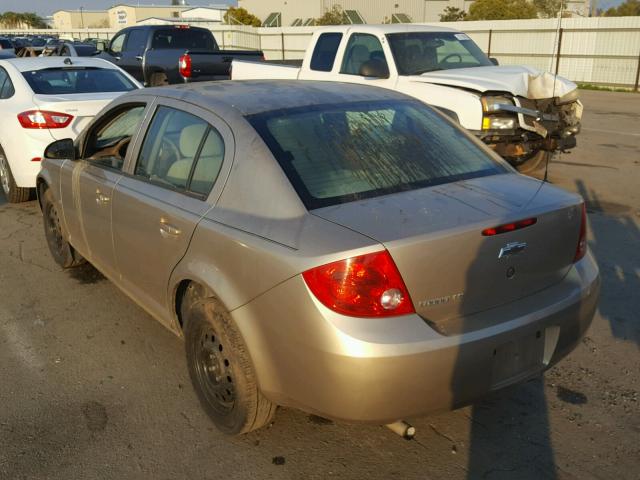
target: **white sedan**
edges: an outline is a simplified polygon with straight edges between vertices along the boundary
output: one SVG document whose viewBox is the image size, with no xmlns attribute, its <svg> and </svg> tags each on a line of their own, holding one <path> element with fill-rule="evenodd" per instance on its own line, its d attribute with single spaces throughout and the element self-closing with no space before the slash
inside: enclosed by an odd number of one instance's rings
<svg viewBox="0 0 640 480">
<path fill-rule="evenodd" d="M 16 203 L 28 200 L 32 189 L 36 186 L 36 180 L 44 150 L 52 141 L 65 138 L 75 138 L 99 111 L 114 99 L 126 92 L 140 88 L 140 84 L 132 77 L 118 67 L 107 61 L 94 58 L 49 57 L 45 58 L 17 58 L 0 60 L 0 116 L 1 120 L 0 137 L 0 183 L 8 202 Z"/>
</svg>

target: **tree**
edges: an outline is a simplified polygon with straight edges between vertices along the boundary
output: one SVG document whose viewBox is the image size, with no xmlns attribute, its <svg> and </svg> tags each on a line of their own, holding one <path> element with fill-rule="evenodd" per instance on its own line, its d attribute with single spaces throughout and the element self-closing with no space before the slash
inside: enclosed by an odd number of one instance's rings
<svg viewBox="0 0 640 480">
<path fill-rule="evenodd" d="M 331 10 L 327 10 L 321 17 L 315 20 L 315 25 L 340 25 L 349 23 L 341 6 L 339 5 L 334 5 Z"/>
<path fill-rule="evenodd" d="M 250 25 L 256 27 L 260 27 L 262 23 L 259 18 L 252 14 L 248 12 L 245 8 L 239 7 L 230 7 L 227 11 L 224 16 L 224 20 L 226 24 L 235 24 Z"/>
<path fill-rule="evenodd" d="M 547 18 L 556 18 L 561 10 L 566 9 L 567 5 L 566 0 L 533 0 L 533 3 L 537 9 L 540 17 Z"/>
<path fill-rule="evenodd" d="M 467 14 L 462 10 L 456 7 L 449 6 L 444 9 L 443 13 L 439 15 L 440 17 L 440 21 L 443 22 L 457 21 L 464 20 Z"/>
<path fill-rule="evenodd" d="M 627 0 L 617 7 L 612 7 L 605 11 L 604 15 L 609 17 L 614 16 L 640 16 L 640 0 Z"/>
<path fill-rule="evenodd" d="M 0 24 L 4 25 L 6 28 L 13 29 L 21 28 L 26 26 L 31 28 L 42 29 L 47 28 L 47 26 L 43 19 L 34 13 L 20 13 L 8 11 L 7 12 L 0 14 Z"/>
<path fill-rule="evenodd" d="M 494 20 L 517 19 L 528 19 L 537 18 L 538 11 L 534 5 L 527 0 L 477 0 L 470 6 L 469 13 L 464 20 Z"/>
</svg>

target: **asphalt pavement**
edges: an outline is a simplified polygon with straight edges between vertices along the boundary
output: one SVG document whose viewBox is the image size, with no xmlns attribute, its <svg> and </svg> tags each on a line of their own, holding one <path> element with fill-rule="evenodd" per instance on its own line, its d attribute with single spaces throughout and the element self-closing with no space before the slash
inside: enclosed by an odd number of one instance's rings
<svg viewBox="0 0 640 480">
<path fill-rule="evenodd" d="M 201 410 L 188 378 L 182 342 L 144 312 L 90 266 L 63 272 L 52 261 L 43 236 L 41 216 L 36 202 L 9 206 L 0 195 L 0 479 L 321 479 L 333 477 L 345 479 L 640 479 L 640 95 L 583 91 L 585 117 L 578 148 L 551 161 L 548 180 L 585 196 L 589 214 L 591 247 L 597 258 L 604 278 L 600 309 L 583 343 L 543 378 L 493 394 L 475 406 L 412 421 L 418 431 L 414 441 L 405 441 L 382 426 L 338 424 L 291 409 L 279 409 L 273 426 L 235 439 L 219 434 Z"/>
</svg>

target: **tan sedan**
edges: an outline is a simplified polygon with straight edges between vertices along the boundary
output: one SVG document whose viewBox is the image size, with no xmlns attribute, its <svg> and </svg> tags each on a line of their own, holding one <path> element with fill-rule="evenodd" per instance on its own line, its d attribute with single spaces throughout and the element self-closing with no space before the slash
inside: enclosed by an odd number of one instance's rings
<svg viewBox="0 0 640 480">
<path fill-rule="evenodd" d="M 74 142 L 62 140 L 49 145 L 37 185 L 52 257 L 65 268 L 87 260 L 164 325 L 185 338 L 188 367 L 201 403 L 221 431 L 236 435 L 270 423 L 277 405 L 291 406 L 332 419 L 385 424 L 469 403 L 488 392 L 536 376 L 570 352 L 588 328 L 597 305 L 600 273 L 586 245 L 586 214 L 580 197 L 519 174 L 467 133 L 424 104 L 389 90 L 335 83 L 254 81 L 209 83 L 132 92 L 111 103 Z"/>
</svg>

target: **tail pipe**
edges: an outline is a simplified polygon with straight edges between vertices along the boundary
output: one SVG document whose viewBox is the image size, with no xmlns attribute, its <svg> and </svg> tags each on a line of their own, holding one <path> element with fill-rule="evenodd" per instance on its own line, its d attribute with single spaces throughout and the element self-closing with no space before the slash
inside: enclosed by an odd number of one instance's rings
<svg viewBox="0 0 640 480">
<path fill-rule="evenodd" d="M 396 422 L 384 425 L 389 429 L 406 440 L 411 440 L 415 435 L 416 431 L 415 427 L 411 425 L 404 421 L 401 420 Z"/>
</svg>

